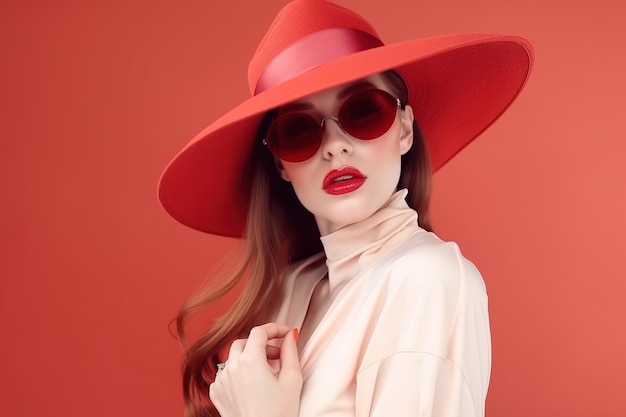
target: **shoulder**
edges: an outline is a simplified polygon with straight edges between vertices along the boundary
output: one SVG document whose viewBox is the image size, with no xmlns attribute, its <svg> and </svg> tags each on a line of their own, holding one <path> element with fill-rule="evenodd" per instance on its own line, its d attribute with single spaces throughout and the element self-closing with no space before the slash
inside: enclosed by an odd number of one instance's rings
<svg viewBox="0 0 626 417">
<path fill-rule="evenodd" d="M 413 235 L 402 245 L 386 255 L 381 261 L 378 267 L 379 276 L 384 276 L 390 288 L 398 287 L 402 290 L 444 289 L 453 292 L 470 289 L 477 292 L 485 293 L 485 285 L 479 272 L 473 263 L 464 257 L 458 245 L 454 242 L 447 242 L 442 240 L 433 233 L 428 232 L 422 231 Z"/>
<path fill-rule="evenodd" d="M 372 334 L 372 347 L 368 349 L 368 358 L 363 363 L 371 364 L 398 352 L 417 352 L 428 353 L 440 358 L 448 358 L 452 340 L 463 340 L 476 334 L 477 329 L 483 329 L 488 317 L 484 314 L 487 304 L 485 287 L 480 275 L 472 263 L 463 256 L 455 243 L 442 241 L 434 234 L 423 232 L 409 238 L 375 268 L 369 278 L 367 295 L 373 306 L 372 323 L 375 330 Z"/>
</svg>

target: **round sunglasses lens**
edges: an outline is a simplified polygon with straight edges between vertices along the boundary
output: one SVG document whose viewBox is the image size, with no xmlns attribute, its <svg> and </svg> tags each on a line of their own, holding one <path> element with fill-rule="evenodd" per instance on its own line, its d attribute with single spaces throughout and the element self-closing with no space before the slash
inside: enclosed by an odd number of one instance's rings
<svg viewBox="0 0 626 417">
<path fill-rule="evenodd" d="M 308 115 L 300 113 L 290 113 L 279 117 L 269 126 L 267 137 L 267 142 L 271 151 L 280 159 L 291 162 L 302 162 L 312 157 L 319 147 L 322 139 L 322 132 L 320 126 L 314 118 Z"/>
<path fill-rule="evenodd" d="M 381 90 L 371 89 L 355 93 L 343 104 L 339 112 L 339 118 L 341 125 L 345 131 L 355 138 L 367 140 L 378 138 L 390 129 L 395 119 L 396 113 L 397 103 L 396 99 L 386 92 Z"/>
</svg>

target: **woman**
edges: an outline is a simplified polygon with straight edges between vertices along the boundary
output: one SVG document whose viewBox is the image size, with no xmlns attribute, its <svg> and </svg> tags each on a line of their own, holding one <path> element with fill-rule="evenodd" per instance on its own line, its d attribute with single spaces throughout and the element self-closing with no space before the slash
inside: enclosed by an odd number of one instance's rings
<svg viewBox="0 0 626 417">
<path fill-rule="evenodd" d="M 178 316 L 178 330 L 186 350 L 183 380 L 188 416 L 379 416 L 402 415 L 483 416 L 490 369 L 490 340 L 485 287 L 478 272 L 453 243 L 444 243 L 429 231 L 428 204 L 431 171 L 437 169 L 487 127 L 506 109 L 525 83 L 532 61 L 532 49 L 525 40 L 514 37 L 469 34 L 417 40 L 384 46 L 371 26 L 355 13 L 323 0 L 297 0 L 282 9 L 250 62 L 249 77 L 252 97 L 204 130 L 173 159 L 162 176 L 158 195 L 167 211 L 180 222 L 206 232 L 245 238 L 246 252 L 238 267 L 223 276 L 223 283 L 190 300 Z M 193 346 L 187 348 L 183 328 L 188 317 L 221 297 L 245 276 L 247 286 L 226 315 L 215 322 Z"/>
</svg>

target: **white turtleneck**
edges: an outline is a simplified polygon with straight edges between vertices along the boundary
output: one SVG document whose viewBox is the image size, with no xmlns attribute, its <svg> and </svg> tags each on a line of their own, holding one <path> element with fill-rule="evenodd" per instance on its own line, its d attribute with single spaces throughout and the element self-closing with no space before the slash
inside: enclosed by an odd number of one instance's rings
<svg viewBox="0 0 626 417">
<path fill-rule="evenodd" d="M 285 278 L 285 294 L 275 321 L 300 328 L 304 322 L 315 287 L 327 276 L 328 305 L 301 350 L 300 359 L 304 380 L 299 417 L 480 416 L 484 416 L 484 405 L 490 373 L 490 338 L 486 295 L 483 281 L 475 267 L 462 256 L 456 244 L 444 242 L 418 226 L 416 212 L 405 203 L 406 189 L 395 193 L 384 207 L 363 222 L 347 226 L 321 238 L 325 251 L 291 266 Z"/>
</svg>

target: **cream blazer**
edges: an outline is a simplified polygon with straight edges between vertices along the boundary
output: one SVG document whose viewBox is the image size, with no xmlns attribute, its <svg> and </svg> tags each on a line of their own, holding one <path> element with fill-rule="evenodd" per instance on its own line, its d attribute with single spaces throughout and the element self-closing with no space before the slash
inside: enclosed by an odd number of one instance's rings
<svg viewBox="0 0 626 417">
<path fill-rule="evenodd" d="M 327 312 L 301 351 L 300 358 L 304 382 L 301 397 L 299 417 L 367 417 L 435 416 L 439 417 L 484 416 L 484 407 L 490 375 L 491 349 L 486 290 L 483 280 L 474 265 L 463 257 L 456 244 L 442 241 L 435 235 L 417 226 L 417 214 L 405 203 L 406 189 L 393 194 L 386 206 L 364 222 L 348 226 L 321 238 L 325 251 L 291 266 L 284 282 L 284 301 L 276 314 L 275 321 L 299 328 L 303 322 L 312 293 L 318 282 L 328 276 L 330 291 L 335 297 Z"/>
</svg>

